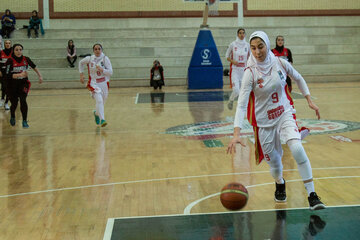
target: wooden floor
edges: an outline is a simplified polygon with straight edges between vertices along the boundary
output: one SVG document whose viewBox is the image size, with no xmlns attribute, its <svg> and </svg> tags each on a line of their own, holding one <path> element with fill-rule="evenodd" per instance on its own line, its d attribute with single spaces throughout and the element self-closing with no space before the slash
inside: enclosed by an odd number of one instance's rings
<svg viewBox="0 0 360 240">
<path fill-rule="evenodd" d="M 213 132 L 213 136 L 199 137 L 194 129 L 192 136 L 169 134 L 169 128 L 203 122 L 224 121 L 226 125 L 233 117 L 236 110 L 227 110 L 227 101 L 207 102 L 168 102 L 165 94 L 165 103 L 136 103 L 138 93 L 151 93 L 150 88 L 127 88 L 123 89 L 111 89 L 105 111 L 108 126 L 100 128 L 95 125 L 92 113 L 94 102 L 86 89 L 62 90 L 32 90 L 28 98 L 29 108 L 29 129 L 21 128 L 21 114 L 17 112 L 16 127 L 9 126 L 9 112 L 0 111 L 0 239 L 102 239 L 108 218 L 175 214 L 219 212 L 226 211 L 222 206 L 217 195 L 213 197 L 227 182 L 238 181 L 248 186 L 250 197 L 245 210 L 251 210 L 308 207 L 306 193 L 297 171 L 297 167 L 288 149 L 284 146 L 284 175 L 287 182 L 288 199 L 286 204 L 275 204 L 273 200 L 274 184 L 266 163 L 255 165 L 253 144 L 249 140 L 247 148 L 239 148 L 235 156 L 226 155 L 225 151 L 230 138 L 224 134 Z M 312 95 L 320 108 L 322 119 L 352 122 L 352 126 L 340 131 L 307 136 L 304 145 L 312 164 L 316 190 L 326 205 L 360 205 L 360 131 L 358 127 L 360 123 L 360 82 L 342 83 L 309 84 Z M 315 119 L 315 113 L 307 108 L 306 101 L 298 99 L 295 103 L 298 119 Z M 183 87 L 165 87 L 164 92 L 179 95 L 189 92 Z M 212 140 L 215 146 L 206 145 L 204 140 Z M 212 130 L 216 131 L 217 124 L 212 124 Z"/>
</svg>

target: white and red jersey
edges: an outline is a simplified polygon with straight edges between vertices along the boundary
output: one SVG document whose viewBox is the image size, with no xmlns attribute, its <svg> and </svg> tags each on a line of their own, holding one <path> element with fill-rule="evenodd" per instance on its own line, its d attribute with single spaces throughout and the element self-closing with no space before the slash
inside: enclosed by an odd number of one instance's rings
<svg viewBox="0 0 360 240">
<path fill-rule="evenodd" d="M 243 128 L 244 120 L 244 116 L 247 110 L 247 116 L 250 124 L 255 127 L 272 127 L 276 125 L 284 112 L 292 112 L 293 107 L 291 106 L 286 89 L 286 78 L 288 74 L 297 84 L 303 96 L 309 95 L 310 93 L 305 81 L 299 73 L 294 69 L 290 63 L 283 59 L 276 58 L 276 61 L 268 75 L 264 75 L 255 68 L 246 68 L 242 81 L 242 82 L 236 114 L 235 116 L 234 127 L 238 127 Z"/>
<path fill-rule="evenodd" d="M 84 69 L 84 65 L 88 67 L 89 80 L 88 85 L 92 85 L 98 83 L 105 82 L 109 82 L 111 76 L 113 72 L 112 66 L 110 61 L 108 57 L 103 54 L 101 54 L 99 58 L 94 55 L 89 56 L 83 59 L 79 62 L 79 73 L 83 73 Z M 101 66 L 99 67 L 103 68 L 103 72 L 98 71 L 96 67 L 97 66 Z"/>
<path fill-rule="evenodd" d="M 250 47 L 249 43 L 245 42 L 244 40 L 242 41 L 239 39 L 237 39 L 230 44 L 226 52 L 226 58 L 229 58 L 238 62 L 238 65 L 230 64 L 230 68 L 245 68 L 246 66 L 247 61 L 250 54 Z"/>
</svg>

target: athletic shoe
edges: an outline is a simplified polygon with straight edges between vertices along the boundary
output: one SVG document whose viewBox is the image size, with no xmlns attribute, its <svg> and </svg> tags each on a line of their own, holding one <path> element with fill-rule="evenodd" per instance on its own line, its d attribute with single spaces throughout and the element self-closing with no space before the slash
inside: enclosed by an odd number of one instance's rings
<svg viewBox="0 0 360 240">
<path fill-rule="evenodd" d="M 23 120 L 22 124 L 23 128 L 29 128 L 29 126 L 26 120 Z"/>
<path fill-rule="evenodd" d="M 15 118 L 11 117 L 10 120 L 10 122 L 11 126 L 15 126 L 16 122 Z"/>
<path fill-rule="evenodd" d="M 320 199 L 315 192 L 311 192 L 309 197 L 308 198 L 309 203 L 311 211 L 312 210 L 319 210 L 324 209 L 326 208 L 325 204 L 323 204 L 320 200 Z"/>
<path fill-rule="evenodd" d="M 231 110 L 233 109 L 233 101 L 229 101 L 227 107 L 228 105 L 228 109 Z"/>
<path fill-rule="evenodd" d="M 1 108 L 4 104 L 5 100 L 3 99 L 1 99 L 0 102 L 0 106 Z"/>
<path fill-rule="evenodd" d="M 5 103 L 4 107 L 6 111 L 7 110 L 10 110 L 10 108 L 8 104 L 9 103 Z"/>
<path fill-rule="evenodd" d="M 274 196 L 274 200 L 277 202 L 286 202 L 287 197 L 286 196 L 286 192 L 285 179 L 283 184 L 277 184 L 275 181 L 276 186 L 276 190 Z"/>
<path fill-rule="evenodd" d="M 95 118 L 95 122 L 98 126 L 100 123 L 100 119 L 98 115 L 96 115 L 96 111 L 94 109 L 93 113 Z"/>
<path fill-rule="evenodd" d="M 105 127 L 107 124 L 106 120 L 102 119 L 101 122 L 101 127 Z"/>
<path fill-rule="evenodd" d="M 301 136 L 301 140 L 302 140 L 307 136 L 309 135 L 310 131 L 311 130 L 305 127 L 301 127 L 299 130 Z"/>
</svg>

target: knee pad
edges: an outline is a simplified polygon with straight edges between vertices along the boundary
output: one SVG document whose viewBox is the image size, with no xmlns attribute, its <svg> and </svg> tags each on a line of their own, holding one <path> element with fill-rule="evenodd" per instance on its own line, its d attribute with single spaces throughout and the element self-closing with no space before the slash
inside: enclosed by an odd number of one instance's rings
<svg viewBox="0 0 360 240">
<path fill-rule="evenodd" d="M 303 164 L 309 161 L 309 160 L 303 147 L 301 141 L 297 139 L 293 139 L 288 141 L 287 144 L 289 146 L 290 150 L 291 151 L 294 158 L 299 165 Z"/>
</svg>

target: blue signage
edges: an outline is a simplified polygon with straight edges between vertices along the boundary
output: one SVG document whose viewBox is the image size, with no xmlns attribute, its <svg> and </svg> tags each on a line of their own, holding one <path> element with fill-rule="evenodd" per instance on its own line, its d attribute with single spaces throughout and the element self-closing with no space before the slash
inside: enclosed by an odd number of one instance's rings
<svg viewBox="0 0 360 240">
<path fill-rule="evenodd" d="M 223 67 L 216 45 L 210 30 L 205 29 L 199 31 L 198 37 L 195 45 L 190 63 L 188 70 L 188 89 L 206 89 L 223 88 Z"/>
</svg>

